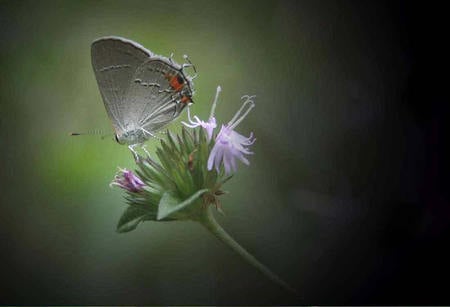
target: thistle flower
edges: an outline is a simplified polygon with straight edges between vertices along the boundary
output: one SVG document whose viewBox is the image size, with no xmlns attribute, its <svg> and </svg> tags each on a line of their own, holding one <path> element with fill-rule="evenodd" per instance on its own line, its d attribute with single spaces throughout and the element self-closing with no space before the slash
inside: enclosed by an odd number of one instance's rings
<svg viewBox="0 0 450 307">
<path fill-rule="evenodd" d="M 219 134 L 214 138 L 213 132 L 216 127 L 215 110 L 221 88 L 218 86 L 209 119 L 205 123 L 196 116 L 192 119 L 188 113 L 189 123 L 185 123 L 180 134 L 173 136 L 170 132 L 166 133 L 155 153 L 157 158 L 138 156 L 136 174 L 126 169 L 120 169 L 110 186 L 118 186 L 126 191 L 127 208 L 119 220 L 117 227 L 117 232 L 128 232 L 135 229 L 142 221 L 155 221 L 159 222 L 188 220 L 198 222 L 233 250 L 245 260 L 273 281 L 287 289 L 296 292 L 292 288 L 257 260 L 224 231 L 214 218 L 212 207 L 220 210 L 220 204 L 219 197 L 225 193 L 222 189 L 223 184 L 231 178 L 230 171 L 236 171 L 236 158 L 248 165 L 249 163 L 245 156 L 251 153 L 248 148 L 255 141 L 252 132 L 248 138 L 241 135 L 234 130 L 247 115 L 254 106 L 253 96 L 243 96 L 244 102 L 231 121 L 221 127 Z"/>
<path fill-rule="evenodd" d="M 236 159 L 241 160 L 244 164 L 248 165 L 250 164 L 248 160 L 244 155 L 252 154 L 252 152 L 248 150 L 248 146 L 252 145 L 256 140 L 251 132 L 249 137 L 245 137 L 234 130 L 239 124 L 248 114 L 254 106 L 253 97 L 255 96 L 244 96 L 241 98 L 246 99 L 242 106 L 228 124 L 222 126 L 220 131 L 216 138 L 214 146 L 210 154 L 207 166 L 210 171 L 214 165 L 218 172 L 222 160 L 225 169 L 225 173 L 228 174 L 237 170 Z M 241 116 L 241 114 L 246 107 L 247 109 Z"/>
<path fill-rule="evenodd" d="M 222 125 L 221 129 L 215 140 L 215 144 L 209 156 L 207 164 L 208 170 L 212 170 L 215 165 L 216 172 L 219 172 L 220 165 L 223 163 L 225 170 L 225 174 L 229 174 L 237 171 L 236 159 L 241 160 L 244 164 L 249 165 L 249 161 L 245 156 L 253 153 L 247 148 L 254 143 L 253 133 L 251 133 L 249 137 L 245 137 L 237 132 L 236 133 L 235 129 L 255 106 L 253 99 L 256 96 L 250 96 L 246 95 L 241 98 L 245 100 L 241 107 L 230 121 L 226 125 Z M 189 108 L 188 109 L 188 115 L 189 123 L 182 122 L 186 127 L 193 128 L 201 127 L 205 129 L 208 137 L 208 141 L 212 140 L 213 131 L 217 126 L 215 116 L 215 111 L 217 104 L 219 94 L 222 88 L 218 85 L 208 122 L 200 120 L 197 116 L 194 116 L 194 120 L 191 119 Z"/>
<path fill-rule="evenodd" d="M 119 170 L 114 179 L 110 184 L 110 186 L 116 185 L 130 192 L 136 193 L 137 192 L 141 192 L 144 185 L 145 185 L 140 178 L 135 175 L 132 171 L 125 169 L 120 169 L 119 167 Z"/>
<path fill-rule="evenodd" d="M 120 219 L 117 228 L 118 232 L 127 232 L 133 230 L 143 221 L 198 220 L 203 218 L 204 210 L 211 204 L 218 208 L 220 207 L 219 197 L 224 193 L 221 189 L 222 185 L 232 177 L 227 177 L 224 172 L 208 171 L 206 167 L 208 157 L 213 144 L 209 143 L 204 129 L 200 128 L 189 131 L 184 127 L 179 135 L 174 136 L 168 131 L 160 142 L 160 147 L 156 149 L 157 159 L 147 156 L 138 156 L 136 175 L 130 171 L 121 169 L 112 182 L 110 186 L 118 186 L 127 192 L 126 199 L 129 205 Z"/>
</svg>

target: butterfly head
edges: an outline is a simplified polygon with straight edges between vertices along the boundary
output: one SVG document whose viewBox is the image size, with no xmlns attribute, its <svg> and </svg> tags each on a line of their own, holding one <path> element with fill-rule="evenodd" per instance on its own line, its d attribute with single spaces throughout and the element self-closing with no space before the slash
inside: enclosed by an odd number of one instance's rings
<svg viewBox="0 0 450 307">
<path fill-rule="evenodd" d="M 116 133 L 115 136 L 115 140 L 118 144 L 125 145 L 131 145 L 143 143 L 151 136 L 146 134 L 143 130 L 144 129 L 137 129 L 135 130 L 128 131 L 121 133 Z"/>
</svg>

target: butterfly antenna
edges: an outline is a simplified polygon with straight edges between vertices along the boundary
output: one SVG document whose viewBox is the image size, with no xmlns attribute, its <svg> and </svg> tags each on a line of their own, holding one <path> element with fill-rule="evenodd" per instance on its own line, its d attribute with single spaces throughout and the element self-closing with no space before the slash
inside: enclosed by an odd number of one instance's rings
<svg viewBox="0 0 450 307">
<path fill-rule="evenodd" d="M 70 136 L 74 136 L 91 135 L 100 135 L 100 137 L 102 140 L 106 138 L 107 136 L 111 136 L 113 134 L 106 134 L 101 130 L 90 130 L 92 131 L 80 132 L 72 132 L 68 135 Z"/>
</svg>

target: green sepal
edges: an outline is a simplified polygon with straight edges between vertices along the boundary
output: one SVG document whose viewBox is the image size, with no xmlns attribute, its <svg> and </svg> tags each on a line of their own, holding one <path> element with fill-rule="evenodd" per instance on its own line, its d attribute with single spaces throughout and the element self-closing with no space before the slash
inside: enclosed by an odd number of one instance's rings
<svg viewBox="0 0 450 307">
<path fill-rule="evenodd" d="M 148 213 L 150 211 L 144 209 L 140 206 L 136 205 L 129 205 L 122 215 L 117 225 L 116 230 L 119 233 L 124 233 L 129 232 L 133 230 L 137 227 L 139 223 L 145 220 L 152 219 L 151 216 L 155 214 Z"/>
<path fill-rule="evenodd" d="M 214 169 L 208 172 L 207 165 L 209 155 L 214 145 L 213 141 L 208 142 L 206 133 L 202 127 L 191 131 L 183 127 L 180 133 L 172 134 L 168 131 L 165 139 L 160 141 L 160 145 L 155 151 L 157 159 L 148 156 L 139 158 L 136 162 L 138 167 L 135 171 L 137 175 L 145 184 L 139 192 L 128 192 L 125 198 L 130 206 L 124 213 L 119 222 L 117 228 L 117 232 L 127 232 L 136 228 L 140 222 L 149 220 L 158 221 L 183 220 L 197 220 L 200 212 L 205 210 L 201 197 L 204 192 L 209 193 L 209 197 L 204 198 L 205 205 L 216 203 L 215 198 L 221 195 L 215 194 L 231 176 L 225 176 L 223 165 L 218 172 Z"/>
<path fill-rule="evenodd" d="M 194 204 L 204 193 L 210 191 L 207 189 L 201 189 L 195 193 L 185 200 L 183 201 L 175 197 L 169 192 L 164 193 L 159 203 L 158 208 L 157 220 L 161 220 L 165 218 L 169 218 L 181 210 L 186 208 L 190 205 Z"/>
</svg>

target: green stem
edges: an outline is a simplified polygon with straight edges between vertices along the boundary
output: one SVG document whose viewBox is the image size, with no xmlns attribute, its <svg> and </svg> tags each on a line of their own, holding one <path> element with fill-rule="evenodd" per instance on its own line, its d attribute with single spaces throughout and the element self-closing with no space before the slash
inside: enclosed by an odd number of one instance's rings
<svg viewBox="0 0 450 307">
<path fill-rule="evenodd" d="M 248 252 L 231 237 L 218 223 L 215 219 L 212 212 L 209 207 L 205 212 L 205 214 L 199 222 L 204 226 L 213 234 L 235 252 L 238 254 L 246 261 L 261 272 L 267 277 L 274 282 L 281 286 L 285 289 L 294 293 L 298 292 L 290 286 L 284 281 L 260 262 L 252 255 Z"/>
</svg>

